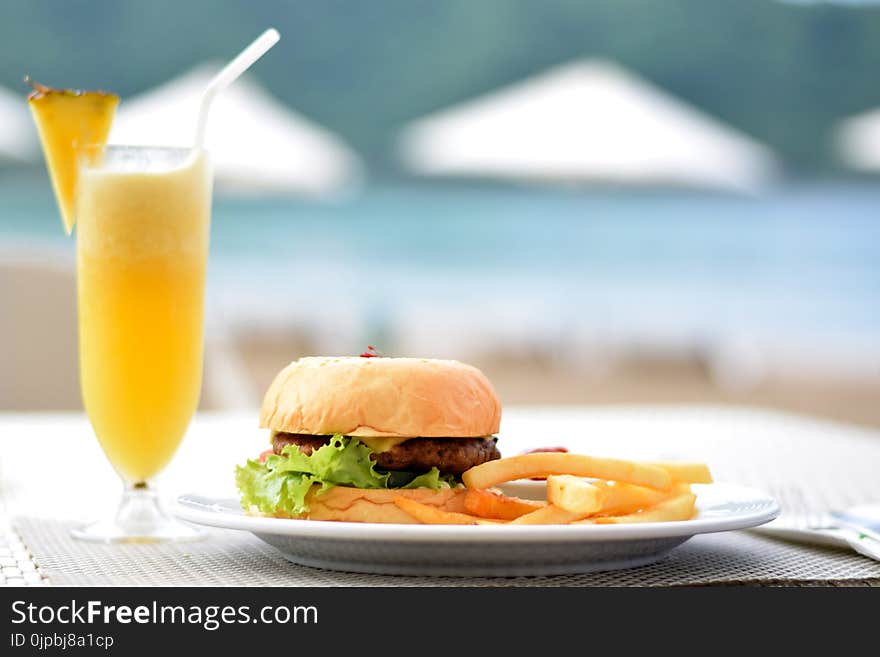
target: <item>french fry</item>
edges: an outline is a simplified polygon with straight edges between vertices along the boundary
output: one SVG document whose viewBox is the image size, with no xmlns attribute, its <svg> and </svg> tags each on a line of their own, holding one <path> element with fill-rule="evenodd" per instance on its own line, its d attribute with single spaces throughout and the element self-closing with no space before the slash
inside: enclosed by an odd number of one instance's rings
<svg viewBox="0 0 880 657">
<path fill-rule="evenodd" d="M 510 522 L 511 525 L 532 525 L 555 524 L 567 524 L 584 518 L 587 514 L 571 512 L 551 504 L 548 505 L 532 512 L 521 516 Z"/>
<path fill-rule="evenodd" d="M 650 464 L 664 469 L 669 475 L 674 482 L 688 483 L 707 484 L 714 483 L 708 466 L 704 463 L 698 462 L 653 462 Z"/>
<path fill-rule="evenodd" d="M 692 493 L 690 484 L 712 483 L 711 473 L 705 464 L 696 462 L 641 462 L 556 452 L 533 452 L 487 462 L 469 469 L 461 477 L 468 489 L 460 499 L 459 508 L 449 511 L 402 496 L 394 497 L 394 504 L 414 519 L 425 524 L 469 525 L 484 524 L 619 524 L 686 520 L 694 517 L 696 496 Z M 547 501 L 528 500 L 502 494 L 492 487 L 505 482 L 538 477 L 547 479 Z"/>
<path fill-rule="evenodd" d="M 550 503 L 569 512 L 586 516 L 601 510 L 604 501 L 608 494 L 607 491 L 581 478 L 570 475 L 550 475 L 547 479 L 547 498 Z"/>
<path fill-rule="evenodd" d="M 605 492 L 605 497 L 598 513 L 605 515 L 623 515 L 633 513 L 641 509 L 651 507 L 676 495 L 690 491 L 690 486 L 686 484 L 675 484 L 669 490 L 665 491 L 619 482 L 596 481 L 593 485 Z"/>
<path fill-rule="evenodd" d="M 537 501 L 523 499 L 481 489 L 469 489 L 464 498 L 464 507 L 469 513 L 479 517 L 504 520 L 513 520 L 521 516 L 546 506 L 546 503 Z"/>
<path fill-rule="evenodd" d="M 589 477 L 619 481 L 666 490 L 672 485 L 672 479 L 665 469 L 653 465 L 623 460 L 566 453 L 536 452 L 489 461 L 469 469 L 461 477 L 468 488 L 485 489 L 507 481 L 535 477 L 567 474 L 580 477 Z"/>
<path fill-rule="evenodd" d="M 397 497 L 393 500 L 395 505 L 421 523 L 426 524 L 463 525 L 490 524 L 499 524 L 499 522 L 462 513 L 445 511 L 431 505 L 421 503 L 405 497 Z"/>
<path fill-rule="evenodd" d="M 629 523 L 662 522 L 680 520 L 690 520 L 694 515 L 695 509 L 694 505 L 696 497 L 693 493 L 681 493 L 657 504 L 652 507 L 631 514 L 616 516 L 607 516 L 592 518 L 580 521 L 580 523 L 603 524 L 620 524 Z"/>
</svg>

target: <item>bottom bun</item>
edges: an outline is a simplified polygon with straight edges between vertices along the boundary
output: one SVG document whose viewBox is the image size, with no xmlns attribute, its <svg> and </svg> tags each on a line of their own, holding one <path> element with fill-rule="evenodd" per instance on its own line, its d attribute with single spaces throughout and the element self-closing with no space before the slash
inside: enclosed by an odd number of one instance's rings
<svg viewBox="0 0 880 657">
<path fill-rule="evenodd" d="M 434 490 L 425 488 L 407 489 L 361 489 L 350 487 L 336 486 L 322 494 L 318 494 L 319 487 L 315 486 L 306 498 L 310 508 L 308 514 L 300 517 L 315 520 L 322 520 L 356 522 L 417 524 L 417 521 L 394 504 L 394 498 L 403 497 L 436 507 L 445 511 L 465 513 L 464 500 L 466 489 L 462 487 L 449 489 Z"/>
</svg>

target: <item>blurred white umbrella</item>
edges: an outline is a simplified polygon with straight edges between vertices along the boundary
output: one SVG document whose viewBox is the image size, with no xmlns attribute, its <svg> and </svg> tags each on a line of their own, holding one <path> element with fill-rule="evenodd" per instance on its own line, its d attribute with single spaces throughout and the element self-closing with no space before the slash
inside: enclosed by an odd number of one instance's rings
<svg viewBox="0 0 880 657">
<path fill-rule="evenodd" d="M 880 171 L 880 108 L 862 113 L 841 121 L 835 132 L 835 146 L 841 160 L 847 165 L 855 169 L 865 171 Z"/>
<path fill-rule="evenodd" d="M 754 190 L 773 176 L 777 167 L 775 157 L 766 146 L 675 98 L 607 60 L 584 60 L 562 65 L 540 75 L 415 121 L 404 129 L 399 145 L 404 162 L 418 174 L 577 182 L 601 182 L 654 185 L 668 184 Z"/>
<path fill-rule="evenodd" d="M 27 91 L 17 94 L 4 88 L 0 87 L 0 161 L 26 161 L 34 159 L 37 153 L 37 145 L 36 132 L 30 117 L 26 99 Z"/>
<path fill-rule="evenodd" d="M 218 185 L 228 190 L 265 191 L 319 195 L 329 195 L 357 184 L 360 178 L 361 164 L 358 156 L 331 132 L 291 110 L 273 97 L 247 74 L 217 96 L 209 116 L 205 144 L 212 156 Z M 205 64 L 160 86 L 121 102 L 109 142 L 145 145 L 190 146 L 194 139 L 201 94 L 220 66 Z"/>
</svg>

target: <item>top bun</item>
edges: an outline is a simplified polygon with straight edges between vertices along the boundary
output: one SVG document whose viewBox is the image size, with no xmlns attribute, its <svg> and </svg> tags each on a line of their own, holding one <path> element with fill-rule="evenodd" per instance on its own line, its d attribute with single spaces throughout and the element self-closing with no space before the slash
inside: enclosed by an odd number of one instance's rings
<svg viewBox="0 0 880 657">
<path fill-rule="evenodd" d="M 339 434 L 359 437 L 481 437 L 497 433 L 500 425 L 501 404 L 491 384 L 482 372 L 475 367 L 451 360 L 373 357 L 306 357 L 293 362 L 278 374 L 265 395 L 260 416 L 260 426 L 278 432 L 315 435 Z"/>
</svg>

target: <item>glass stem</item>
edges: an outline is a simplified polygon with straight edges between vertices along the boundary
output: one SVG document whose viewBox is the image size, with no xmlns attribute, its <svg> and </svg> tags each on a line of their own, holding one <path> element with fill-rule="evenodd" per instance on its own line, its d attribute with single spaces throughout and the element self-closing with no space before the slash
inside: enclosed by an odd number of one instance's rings
<svg viewBox="0 0 880 657">
<path fill-rule="evenodd" d="M 156 491 L 146 482 L 126 483 L 122 498 L 116 514 L 116 521 L 118 525 L 131 535 L 150 536 L 165 519 L 165 515 L 162 511 Z"/>
</svg>

